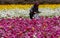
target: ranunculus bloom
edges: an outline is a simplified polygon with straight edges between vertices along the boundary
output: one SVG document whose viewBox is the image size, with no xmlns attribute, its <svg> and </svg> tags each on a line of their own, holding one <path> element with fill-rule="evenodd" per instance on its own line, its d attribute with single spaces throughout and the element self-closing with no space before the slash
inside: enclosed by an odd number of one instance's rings
<svg viewBox="0 0 60 38">
<path fill-rule="evenodd" d="M 42 16 L 42 17 L 39 18 L 41 19 L 30 19 L 26 18 L 28 19 L 22 18 L 17 18 L 19 17 L 15 18 L 10 18 L 6 19 L 2 18 L 0 21 L 0 32 L 2 36 L 2 37 L 7 38 L 27 38 L 25 37 L 30 38 L 34 38 L 32 37 L 37 38 L 60 38 L 59 35 L 60 37 L 60 17 L 51 17 L 53 18 L 48 17 L 46 18 Z"/>
</svg>

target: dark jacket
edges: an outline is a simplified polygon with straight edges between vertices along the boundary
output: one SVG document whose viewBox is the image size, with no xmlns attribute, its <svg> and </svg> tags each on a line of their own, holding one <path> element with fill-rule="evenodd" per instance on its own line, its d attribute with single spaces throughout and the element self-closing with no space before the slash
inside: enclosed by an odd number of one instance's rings
<svg viewBox="0 0 60 38">
<path fill-rule="evenodd" d="M 33 7 L 30 9 L 30 13 L 29 14 L 31 19 L 32 19 L 35 13 L 33 12 L 39 13 L 38 8 L 38 4 L 36 2 Z"/>
<path fill-rule="evenodd" d="M 31 11 L 29 12 L 34 14 L 34 12 L 39 13 L 38 8 L 39 7 L 34 5 L 30 10 Z"/>
</svg>

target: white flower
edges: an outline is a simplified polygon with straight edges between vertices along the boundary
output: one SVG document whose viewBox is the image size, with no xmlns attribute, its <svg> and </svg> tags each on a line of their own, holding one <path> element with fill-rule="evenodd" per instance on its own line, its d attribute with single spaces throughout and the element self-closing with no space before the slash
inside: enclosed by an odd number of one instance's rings
<svg viewBox="0 0 60 38">
<path fill-rule="evenodd" d="M 3 38 L 5 37 L 0 37 Z"/>
<path fill-rule="evenodd" d="M 25 17 L 25 16 L 28 17 L 29 16 L 29 13 L 30 11 L 29 10 L 30 10 L 30 8 L 29 9 L 18 9 L 17 7 L 16 9 L 9 9 L 9 10 L 5 9 L 4 10 L 0 10 L 0 17 L 14 17 L 15 16 L 16 17 L 22 16 Z M 60 16 L 60 8 L 50 9 L 50 8 L 39 8 L 39 10 L 41 13 L 39 14 L 40 16 Z M 7 14 L 9 14 L 7 15 Z M 10 15 L 8 16 L 8 15 Z"/>
</svg>

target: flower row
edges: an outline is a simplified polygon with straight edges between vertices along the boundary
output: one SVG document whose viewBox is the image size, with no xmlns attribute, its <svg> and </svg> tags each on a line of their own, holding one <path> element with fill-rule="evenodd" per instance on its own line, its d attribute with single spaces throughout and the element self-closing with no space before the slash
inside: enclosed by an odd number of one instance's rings
<svg viewBox="0 0 60 38">
<path fill-rule="evenodd" d="M 48 18 L 50 17 L 45 17 L 41 16 L 40 19 L 31 19 L 33 20 L 26 18 L 27 19 L 23 18 L 19 18 L 18 17 L 16 18 L 12 18 L 14 19 L 10 18 L 6 19 L 4 18 L 0 19 L 0 38 L 60 38 L 60 16 L 58 17 Z"/>
<path fill-rule="evenodd" d="M 0 10 L 0 18 L 4 17 L 5 18 L 18 17 L 22 16 L 23 17 L 29 17 L 29 14 L 30 10 L 29 12 L 30 8 L 28 9 L 21 9 L 17 8 L 15 9 L 8 9 L 10 10 L 4 9 L 5 10 Z M 39 11 L 42 12 L 38 15 L 43 16 L 60 16 L 60 8 L 57 8 L 53 10 L 54 9 L 46 8 L 39 8 Z"/>
<path fill-rule="evenodd" d="M 30 4 L 20 5 L 22 4 L 17 5 L 11 4 L 13 5 L 0 5 L 0 10 L 5 9 L 14 9 L 15 8 L 26 9 L 30 8 L 33 4 L 29 5 Z M 39 8 L 49 8 L 54 9 L 60 7 L 60 4 L 42 4 L 44 5 L 39 5 Z"/>
</svg>

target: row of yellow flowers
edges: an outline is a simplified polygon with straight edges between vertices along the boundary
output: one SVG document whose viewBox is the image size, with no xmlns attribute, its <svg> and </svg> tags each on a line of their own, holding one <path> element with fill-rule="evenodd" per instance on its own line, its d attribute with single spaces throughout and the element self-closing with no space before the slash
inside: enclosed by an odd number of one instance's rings
<svg viewBox="0 0 60 38">
<path fill-rule="evenodd" d="M 5 9 L 13 9 L 17 8 L 22 9 L 27 9 L 31 7 L 32 5 L 33 4 L 29 5 L 30 4 L 23 5 L 19 4 L 21 5 L 14 5 L 10 4 L 12 5 L 0 5 L 0 10 Z M 60 4 L 46 4 L 42 5 L 39 5 L 39 8 L 49 8 L 53 9 L 58 8 L 60 7 Z"/>
</svg>

